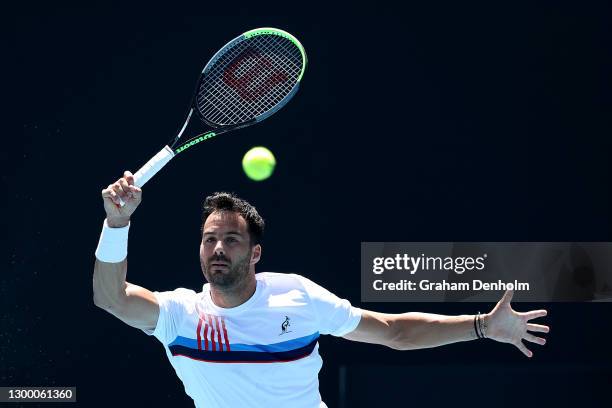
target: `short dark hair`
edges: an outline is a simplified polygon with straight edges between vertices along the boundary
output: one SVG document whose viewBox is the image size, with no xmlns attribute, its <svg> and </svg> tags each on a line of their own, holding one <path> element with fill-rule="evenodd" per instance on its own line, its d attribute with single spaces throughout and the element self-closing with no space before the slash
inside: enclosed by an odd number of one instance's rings
<svg viewBox="0 0 612 408">
<path fill-rule="evenodd" d="M 238 213 L 245 219 L 247 223 L 251 246 L 259 244 L 263 236 L 265 224 L 264 220 L 259 214 L 254 206 L 232 193 L 224 192 L 216 192 L 204 199 L 202 218 L 202 224 L 201 228 L 203 233 L 204 224 L 209 215 L 216 211 L 230 211 Z"/>
</svg>

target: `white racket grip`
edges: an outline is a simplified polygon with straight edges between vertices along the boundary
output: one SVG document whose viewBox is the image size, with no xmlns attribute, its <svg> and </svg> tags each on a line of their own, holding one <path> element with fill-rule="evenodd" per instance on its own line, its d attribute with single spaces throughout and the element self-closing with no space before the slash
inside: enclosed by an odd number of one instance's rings
<svg viewBox="0 0 612 408">
<path fill-rule="evenodd" d="M 161 150 L 144 165 L 134 174 L 134 183 L 137 187 L 141 187 L 147 182 L 160 170 L 174 157 L 174 151 L 168 146 L 166 146 Z"/>
<path fill-rule="evenodd" d="M 161 150 L 144 165 L 134 174 L 134 184 L 138 187 L 142 187 L 147 182 L 160 170 L 175 156 L 174 151 L 167 145 Z M 120 198 L 120 204 L 122 207 L 125 203 Z"/>
</svg>

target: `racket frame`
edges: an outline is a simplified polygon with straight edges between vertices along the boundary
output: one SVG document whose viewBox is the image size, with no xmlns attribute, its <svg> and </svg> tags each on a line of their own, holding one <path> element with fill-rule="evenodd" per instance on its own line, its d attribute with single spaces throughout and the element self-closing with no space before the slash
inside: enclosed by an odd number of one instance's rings
<svg viewBox="0 0 612 408">
<path fill-rule="evenodd" d="M 306 52 L 300 42 L 291 34 L 279 29 L 266 27 L 250 30 L 240 35 L 227 43 L 213 55 L 203 69 L 198 79 L 184 123 L 174 138 L 150 160 L 134 174 L 135 185 L 141 187 L 172 159 L 178 154 L 197 144 L 215 137 L 215 136 L 255 124 L 264 120 L 279 110 L 294 96 L 298 89 L 307 64 Z M 302 69 L 292 90 L 270 110 L 248 121 L 233 125 L 220 125 L 207 120 L 198 109 L 196 101 L 201 84 L 205 77 L 206 71 L 233 46 L 239 42 L 255 36 L 264 34 L 271 35 L 277 35 L 288 39 L 296 45 L 302 56 Z M 211 129 L 198 134 L 180 143 L 180 141 L 193 116 L 194 110 L 198 118 Z M 120 199 L 122 207 L 124 203 Z"/>
</svg>

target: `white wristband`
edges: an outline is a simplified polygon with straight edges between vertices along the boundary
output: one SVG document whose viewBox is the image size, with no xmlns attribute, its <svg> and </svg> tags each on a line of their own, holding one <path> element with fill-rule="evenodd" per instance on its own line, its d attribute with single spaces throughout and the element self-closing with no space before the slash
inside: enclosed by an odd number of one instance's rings
<svg viewBox="0 0 612 408">
<path fill-rule="evenodd" d="M 97 248 L 95 252 L 95 255 L 98 260 L 109 263 L 118 263 L 126 259 L 127 255 L 128 232 L 130 224 L 124 227 L 114 228 L 109 227 L 105 218 L 102 231 Z"/>
</svg>

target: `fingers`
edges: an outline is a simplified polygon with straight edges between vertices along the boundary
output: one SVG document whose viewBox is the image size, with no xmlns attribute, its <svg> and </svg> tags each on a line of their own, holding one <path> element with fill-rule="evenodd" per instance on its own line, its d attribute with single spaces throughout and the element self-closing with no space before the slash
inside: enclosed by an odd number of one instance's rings
<svg viewBox="0 0 612 408">
<path fill-rule="evenodd" d="M 125 200 L 126 198 L 130 196 L 130 191 L 128 182 L 125 177 L 120 179 L 116 182 L 119 184 L 120 188 L 120 192 L 121 198 Z"/>
<path fill-rule="evenodd" d="M 122 178 L 116 183 L 113 186 L 114 191 L 119 195 L 124 202 L 126 202 L 130 199 L 134 198 L 139 199 L 142 191 L 139 187 L 133 185 L 129 185 L 126 179 Z"/>
<path fill-rule="evenodd" d="M 129 197 L 134 199 L 136 202 L 140 202 L 141 198 L 142 190 L 138 187 L 134 185 L 129 185 L 128 188 L 129 194 L 128 192 Z"/>
<path fill-rule="evenodd" d="M 522 316 L 526 318 L 526 320 L 530 320 L 548 315 L 546 310 L 534 310 L 536 311 L 524 312 L 526 313 L 521 313 Z"/>
<path fill-rule="evenodd" d="M 500 303 L 505 304 L 510 304 L 513 296 L 514 292 L 513 290 L 507 290 L 500 301 Z"/>
<path fill-rule="evenodd" d="M 123 177 L 126 181 L 127 181 L 128 185 L 134 185 L 134 177 L 130 171 L 125 171 Z"/>
<path fill-rule="evenodd" d="M 113 185 L 109 185 L 107 188 L 102 190 L 102 195 L 103 199 L 112 201 L 116 206 L 120 205 L 119 195 L 116 192 L 113 188 Z"/>
<path fill-rule="evenodd" d="M 536 336 L 529 333 L 525 333 L 522 338 L 533 343 L 540 344 L 538 345 L 543 345 L 546 343 L 546 339 L 539 337 Z"/>
<path fill-rule="evenodd" d="M 517 342 L 519 343 L 515 343 L 515 346 L 526 356 L 530 358 L 531 356 L 532 358 L 533 353 L 528 349 L 527 348 L 522 341 Z"/>
<path fill-rule="evenodd" d="M 125 171 L 123 177 L 119 179 L 114 183 L 109 185 L 106 189 L 102 190 L 102 198 L 110 200 L 116 205 L 120 205 L 122 199 L 125 203 L 131 198 L 135 198 L 139 201 L 142 190 L 138 187 L 134 185 L 134 177 L 131 172 Z"/>
<path fill-rule="evenodd" d="M 539 332 L 548 333 L 550 330 L 549 326 L 536 324 L 528 323 L 527 326 L 527 330 L 535 332 Z"/>
<path fill-rule="evenodd" d="M 544 345 L 546 344 L 546 339 L 534 335 L 528 332 L 525 332 L 522 337 L 525 340 L 535 344 Z M 516 343 L 513 343 L 524 355 L 530 358 L 534 355 L 525 345 L 522 340 L 521 340 Z M 533 324 L 527 324 L 527 329 L 529 330 L 541 332 L 548 332 L 549 330 L 548 326 Z M 544 311 L 534 311 L 537 312 L 546 312 Z"/>
</svg>

